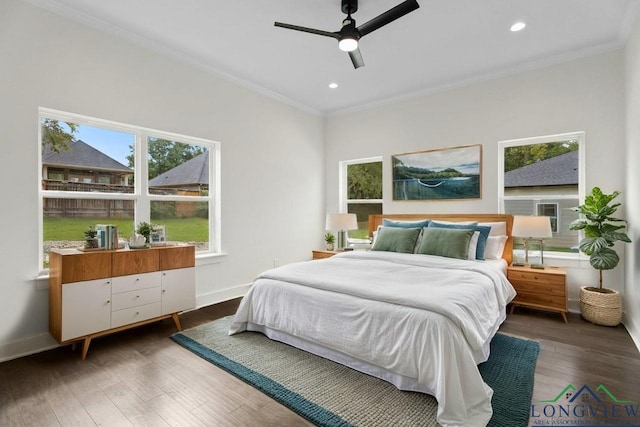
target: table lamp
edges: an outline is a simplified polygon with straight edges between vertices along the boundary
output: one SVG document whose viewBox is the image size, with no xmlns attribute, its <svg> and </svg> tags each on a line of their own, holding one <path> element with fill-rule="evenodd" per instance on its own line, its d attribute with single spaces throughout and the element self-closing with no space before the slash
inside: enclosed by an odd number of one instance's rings
<svg viewBox="0 0 640 427">
<path fill-rule="evenodd" d="M 335 213 L 326 215 L 326 230 L 337 232 L 337 250 L 342 250 L 346 247 L 347 241 L 346 231 L 351 230 L 357 230 L 358 228 L 357 218 L 356 214 L 342 213 Z"/>
<path fill-rule="evenodd" d="M 552 237 L 552 231 L 549 216 L 525 216 L 515 215 L 512 230 L 512 236 L 523 238 L 525 253 L 525 266 L 535 268 L 544 268 L 543 239 L 546 238 Z M 541 260 L 540 265 L 530 265 L 528 255 L 529 243 L 532 239 L 540 243 Z"/>
</svg>

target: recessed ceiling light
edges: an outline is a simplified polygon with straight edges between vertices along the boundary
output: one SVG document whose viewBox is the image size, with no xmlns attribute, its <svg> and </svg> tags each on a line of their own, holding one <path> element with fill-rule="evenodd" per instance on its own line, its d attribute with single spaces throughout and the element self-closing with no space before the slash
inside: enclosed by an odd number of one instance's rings
<svg viewBox="0 0 640 427">
<path fill-rule="evenodd" d="M 333 82 L 329 84 L 329 88 L 334 89 L 336 89 L 338 86 L 338 84 L 334 82 Z"/>
<path fill-rule="evenodd" d="M 516 32 L 520 31 L 526 27 L 526 24 L 523 22 L 518 22 L 514 24 L 510 28 L 512 32 Z"/>
</svg>

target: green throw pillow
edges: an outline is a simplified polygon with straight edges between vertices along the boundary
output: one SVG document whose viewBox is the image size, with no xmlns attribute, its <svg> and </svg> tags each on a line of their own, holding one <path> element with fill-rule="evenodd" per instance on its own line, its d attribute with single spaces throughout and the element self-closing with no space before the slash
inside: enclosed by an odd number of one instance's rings
<svg viewBox="0 0 640 427">
<path fill-rule="evenodd" d="M 376 251 L 384 251 L 406 253 L 413 253 L 417 239 L 421 231 L 421 228 L 406 228 L 382 227 L 378 230 L 376 239 L 371 250 Z"/>
<path fill-rule="evenodd" d="M 474 230 L 460 229 L 436 228 L 424 228 L 423 233 L 422 240 L 417 252 L 420 254 L 435 255 L 452 258 L 467 259 L 470 240 L 474 233 Z"/>
</svg>

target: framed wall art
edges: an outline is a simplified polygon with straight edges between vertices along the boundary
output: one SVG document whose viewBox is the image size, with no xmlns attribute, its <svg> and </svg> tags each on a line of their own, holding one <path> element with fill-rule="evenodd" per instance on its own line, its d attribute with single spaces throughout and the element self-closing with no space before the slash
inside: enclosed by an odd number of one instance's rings
<svg viewBox="0 0 640 427">
<path fill-rule="evenodd" d="M 481 198 L 481 179 L 482 145 L 473 145 L 392 155 L 393 200 L 436 200 L 469 199 Z"/>
</svg>

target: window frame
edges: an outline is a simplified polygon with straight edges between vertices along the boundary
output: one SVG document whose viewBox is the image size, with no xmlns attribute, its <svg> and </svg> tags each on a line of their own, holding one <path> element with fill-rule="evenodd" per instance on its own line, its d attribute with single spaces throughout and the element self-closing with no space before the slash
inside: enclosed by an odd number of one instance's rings
<svg viewBox="0 0 640 427">
<path fill-rule="evenodd" d="M 172 201 L 207 202 L 209 210 L 209 250 L 195 252 L 197 259 L 221 255 L 221 196 L 220 177 L 221 171 L 220 142 L 211 140 L 122 123 L 43 107 L 39 107 L 38 112 L 38 212 L 38 261 L 39 271 L 45 272 L 49 269 L 43 269 L 43 250 L 44 236 L 43 215 L 44 199 L 49 198 L 72 199 L 131 200 L 135 202 L 134 217 L 134 226 L 143 221 L 150 222 L 151 206 L 152 201 Z M 134 189 L 132 193 L 114 193 L 50 190 L 42 189 L 43 176 L 42 157 L 42 120 L 45 118 L 128 133 L 134 135 Z M 204 196 L 156 195 L 148 193 L 148 169 L 147 158 L 149 138 L 159 138 L 177 142 L 202 146 L 209 151 L 209 172 L 210 182 L 208 194 Z"/>
<path fill-rule="evenodd" d="M 526 145 L 531 145 L 562 141 L 563 140 L 577 140 L 579 145 L 578 156 L 578 204 L 583 204 L 586 190 L 586 135 L 584 131 L 566 132 L 565 133 L 541 136 L 498 141 L 498 213 L 505 213 L 505 199 L 512 200 L 533 200 L 536 206 L 537 211 L 537 204 L 552 203 L 556 202 L 546 202 L 550 200 L 575 199 L 576 195 L 566 195 L 558 194 L 547 197 L 537 195 L 533 197 L 529 195 L 525 196 L 513 196 L 505 197 L 504 190 L 504 176 L 505 148 Z M 549 258 L 560 258 L 581 259 L 584 257 L 581 252 L 574 253 L 545 250 L 545 256 Z M 578 243 L 583 237 L 583 231 L 578 231 Z M 558 228 L 560 219 L 558 217 Z"/>
<path fill-rule="evenodd" d="M 550 218 L 555 219 L 555 228 L 554 225 L 554 221 L 551 222 L 552 233 L 557 233 L 561 226 L 560 222 L 562 217 L 559 214 L 559 204 L 555 202 L 551 202 L 539 201 L 534 201 L 536 208 L 537 215 L 542 216 L 547 216 Z M 554 215 L 548 215 L 539 213 L 542 206 L 553 206 Z"/>
</svg>

